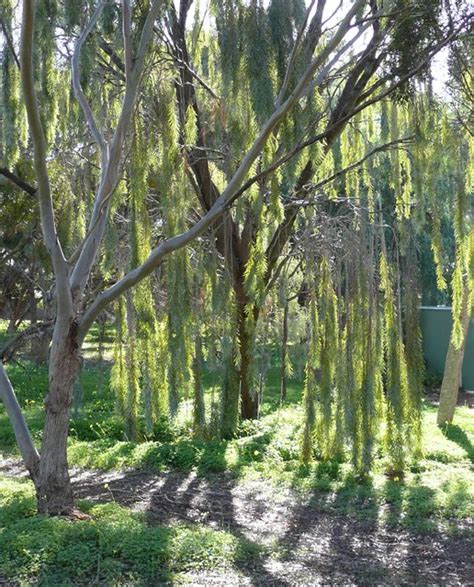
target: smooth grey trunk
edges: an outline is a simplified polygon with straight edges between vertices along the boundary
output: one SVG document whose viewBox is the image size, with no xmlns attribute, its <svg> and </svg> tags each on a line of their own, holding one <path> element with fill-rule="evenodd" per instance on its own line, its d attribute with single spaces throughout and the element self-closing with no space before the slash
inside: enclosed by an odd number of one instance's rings
<svg viewBox="0 0 474 587">
<path fill-rule="evenodd" d="M 20 452 L 26 467 L 35 483 L 38 477 L 40 460 L 38 452 L 35 447 L 26 422 L 12 386 L 2 363 L 0 361 L 0 397 L 4 405 L 13 429 Z"/>
<path fill-rule="evenodd" d="M 462 368 L 467 334 L 470 322 L 471 312 L 469 301 L 469 288 L 466 283 L 463 293 L 463 301 L 461 313 L 461 321 L 463 337 L 463 341 L 460 347 L 457 349 L 453 342 L 453 331 L 451 335 L 449 346 L 446 358 L 437 417 L 437 422 L 438 426 L 443 426 L 452 422 L 454 417 L 455 408 L 457 403 L 458 394 L 461 381 Z"/>
<path fill-rule="evenodd" d="M 67 442 L 73 385 L 80 368 L 79 351 L 84 337 L 93 320 L 80 332 L 75 316 L 83 301 L 83 294 L 102 242 L 111 197 L 119 180 L 125 137 L 133 112 L 147 51 L 153 32 L 153 27 L 162 3 L 161 0 L 152 0 L 142 28 L 136 54 L 133 60 L 130 26 L 124 27 L 123 40 L 127 59 L 125 91 L 120 116 L 111 141 L 108 145 L 96 124 L 90 107 L 80 85 L 79 61 L 81 47 L 90 33 L 106 3 L 101 1 L 77 41 L 72 62 L 73 87 L 89 127 L 101 150 L 101 174 L 88 233 L 78 250 L 69 261 L 65 257 L 57 231 L 55 213 L 48 169 L 49 147 L 45 137 L 35 85 L 33 50 L 35 26 L 35 0 L 23 0 L 22 7 L 20 50 L 20 69 L 22 93 L 33 147 L 33 157 L 37 183 L 37 196 L 44 244 L 51 260 L 54 275 L 56 319 L 49 360 L 49 388 L 45 403 L 45 420 L 38 477 L 35 481 L 39 512 L 54 515 L 70 512 L 73 508 L 73 496 L 67 467 Z M 130 14 L 130 0 L 122 0 L 123 14 Z"/>
</svg>

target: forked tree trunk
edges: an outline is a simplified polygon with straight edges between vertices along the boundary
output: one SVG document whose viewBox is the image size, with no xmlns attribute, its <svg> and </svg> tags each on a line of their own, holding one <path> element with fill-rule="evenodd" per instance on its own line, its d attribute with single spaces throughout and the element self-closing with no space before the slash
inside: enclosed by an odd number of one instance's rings
<svg viewBox="0 0 474 587">
<path fill-rule="evenodd" d="M 446 358 L 437 417 L 438 426 L 443 426 L 452 422 L 454 415 L 460 385 L 465 346 L 470 320 L 469 288 L 466 286 L 463 293 L 463 301 L 461 315 L 461 321 L 463 337 L 463 341 L 460 347 L 457 349 L 453 343 L 453 331 L 451 334 L 449 346 Z"/>
<path fill-rule="evenodd" d="M 49 370 L 49 388 L 45 403 L 45 420 L 41 450 L 41 455 L 38 479 L 36 485 L 38 504 L 38 512 L 51 515 L 58 515 L 71 512 L 74 506 L 72 489 L 69 476 L 67 458 L 67 443 L 72 395 L 72 389 L 80 367 L 79 354 L 79 346 L 77 340 L 77 324 L 72 320 L 66 328 L 56 327 L 51 348 Z"/>
</svg>

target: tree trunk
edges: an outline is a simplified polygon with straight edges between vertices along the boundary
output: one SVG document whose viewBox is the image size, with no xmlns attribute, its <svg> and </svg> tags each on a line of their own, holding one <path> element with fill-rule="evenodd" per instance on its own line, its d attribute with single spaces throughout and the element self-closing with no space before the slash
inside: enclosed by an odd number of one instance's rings
<svg viewBox="0 0 474 587">
<path fill-rule="evenodd" d="M 10 381 L 6 373 L 3 365 L 0 360 L 0 397 L 5 407 L 8 416 L 11 423 L 20 452 L 26 467 L 29 472 L 33 482 L 37 483 L 39 468 L 39 455 L 32 440 L 28 427 Z"/>
<path fill-rule="evenodd" d="M 287 354 L 288 332 L 288 302 L 286 302 L 284 307 L 283 324 L 282 340 L 281 357 L 281 384 L 280 397 L 282 402 L 286 400 L 287 394 L 287 376 L 288 372 L 287 363 Z"/>
<path fill-rule="evenodd" d="M 456 406 L 461 379 L 463 360 L 466 341 L 470 320 L 469 289 L 467 285 L 464 287 L 462 308 L 461 315 L 461 322 L 463 334 L 463 341 L 460 347 L 456 348 L 453 343 L 453 333 L 451 333 L 451 337 L 447 354 L 446 359 L 440 397 L 437 419 L 438 426 L 443 426 L 452 422 Z"/>
<path fill-rule="evenodd" d="M 193 420 L 193 433 L 196 439 L 201 439 L 205 438 L 206 426 L 205 408 L 204 395 L 202 381 L 203 356 L 202 349 L 202 342 L 201 335 L 198 333 L 195 338 L 195 352 L 192 365 L 194 384 Z"/>
<path fill-rule="evenodd" d="M 38 503 L 38 512 L 51 515 L 58 515 L 70 513 L 73 508 L 73 494 L 70 482 L 67 459 L 67 443 L 73 384 L 78 374 L 80 364 L 79 357 L 79 346 L 77 340 L 77 324 L 74 320 L 62 327 L 56 324 L 50 355 L 49 380 L 49 387 L 48 394 L 45 400 L 45 420 L 42 443 L 39 478 L 36 486 Z"/>
<path fill-rule="evenodd" d="M 241 406 L 241 419 L 256 419 L 258 416 L 258 396 L 253 387 L 253 361 L 254 363 L 252 334 L 249 330 L 246 318 L 246 302 L 241 300 L 237 302 L 237 325 L 239 352 L 240 356 L 239 375 Z"/>
<path fill-rule="evenodd" d="M 221 410 L 220 427 L 221 437 L 225 439 L 229 439 L 234 437 L 237 431 L 239 420 L 239 379 L 240 375 L 236 366 L 236 355 L 235 348 L 231 348 L 225 364 L 225 370 L 221 393 Z"/>
</svg>

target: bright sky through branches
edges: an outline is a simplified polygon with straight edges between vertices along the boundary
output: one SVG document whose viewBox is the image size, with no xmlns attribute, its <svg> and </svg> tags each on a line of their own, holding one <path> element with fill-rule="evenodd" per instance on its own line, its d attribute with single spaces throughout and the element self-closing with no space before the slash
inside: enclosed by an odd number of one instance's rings
<svg viewBox="0 0 474 587">
<path fill-rule="evenodd" d="M 448 57 L 448 52 L 445 48 L 437 54 L 433 60 L 431 68 L 432 70 L 434 92 L 441 97 L 445 98 L 449 98 L 446 86 L 449 77 L 447 61 Z M 327 29 L 335 26 L 340 19 L 346 12 L 351 3 L 349 0 L 326 0 L 323 20 Z M 210 0 L 194 0 L 190 12 L 190 17 L 193 18 L 196 7 L 198 7 L 205 26 L 210 21 L 211 15 Z M 364 47 L 366 38 L 363 34 L 354 45 L 354 53 Z M 180 0 L 174 0 L 177 11 L 179 9 Z M 266 7 L 270 2 L 270 0 L 263 0 L 263 3 Z M 316 10 L 317 4 L 317 0 L 314 4 L 312 11 Z M 356 35 L 355 29 L 348 37 Z M 305 0 L 307 7 L 312 0 Z"/>
</svg>

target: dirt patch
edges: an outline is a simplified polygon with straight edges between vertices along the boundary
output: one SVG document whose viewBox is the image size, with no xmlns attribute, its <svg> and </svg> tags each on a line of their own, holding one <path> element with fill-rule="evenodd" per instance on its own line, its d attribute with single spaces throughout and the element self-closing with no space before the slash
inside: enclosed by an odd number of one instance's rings
<svg viewBox="0 0 474 587">
<path fill-rule="evenodd" d="M 258 480 L 238 484 L 227 474 L 218 475 L 212 481 L 201 478 L 194 473 L 176 473 L 151 474 L 143 471 L 99 472 L 73 470 L 72 477 L 77 497 L 102 502 L 115 501 L 134 510 L 143 512 L 150 526 L 178 521 L 203 524 L 216 529 L 224 529 L 263 547 L 263 554 L 239 564 L 238 568 L 193 573 L 183 578 L 181 582 L 196 585 L 293 585 L 344 584 L 368 585 L 433 584 L 466 585 L 473 584 L 474 566 L 472 559 L 473 541 L 465 537 L 446 536 L 440 533 L 420 535 L 381 526 L 377 520 L 360 520 L 320 511 L 310 495 L 302 496 L 288 489 L 277 490 L 268 483 Z M 2 461 L 0 465 L 0 473 L 17 475 L 21 466 L 14 461 Z"/>
<path fill-rule="evenodd" d="M 474 578 L 474 566 L 472 562 L 472 541 L 465 538 L 449 537 L 440 534 L 414 535 L 404 531 L 387 529 L 372 521 L 361 521 L 319 511 L 308 495 L 304 498 L 288 489 L 277 491 L 268 483 L 256 481 L 235 485 L 230 476 L 222 475 L 209 482 L 192 474 L 171 473 L 160 475 L 132 472 L 119 477 L 86 474 L 75 478 L 77 492 L 80 496 L 101 500 L 113 497 L 122 504 L 145 513 L 150 524 L 164 524 L 174 521 L 197 523 L 228 530 L 239 536 L 269 548 L 270 555 L 261 557 L 250 566 L 241 565 L 240 572 L 253 584 L 278 585 L 305 585 L 331 582 L 363 584 L 442 583 L 466 585 Z M 209 584 L 210 577 L 202 577 L 197 584 Z M 243 577 L 235 578 L 237 584 L 244 584 Z"/>
</svg>

